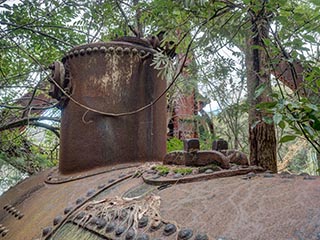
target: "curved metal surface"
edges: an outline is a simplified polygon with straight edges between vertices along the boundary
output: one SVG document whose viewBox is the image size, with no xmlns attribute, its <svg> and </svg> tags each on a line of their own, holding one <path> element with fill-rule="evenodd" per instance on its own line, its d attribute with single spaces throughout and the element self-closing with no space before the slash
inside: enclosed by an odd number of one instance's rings
<svg viewBox="0 0 320 240">
<path fill-rule="evenodd" d="M 59 170 L 64 173 L 78 172 L 102 166 L 109 166 L 121 163 L 155 161 L 161 161 L 166 152 L 166 100 L 164 96 L 154 105 L 142 111 L 130 115 L 118 117 L 111 117 L 90 111 L 70 101 L 62 110 L 60 156 Z M 63 60 L 69 75 L 71 96 L 78 102 L 93 109 L 109 113 L 124 113 L 134 111 L 151 103 L 163 92 L 166 86 L 165 80 L 158 78 L 156 70 L 151 66 L 154 50 L 137 44 L 120 42 L 97 43 L 80 46 L 71 50 Z"/>
<path fill-rule="evenodd" d="M 249 173 L 245 175 L 212 179 L 208 178 L 188 181 L 188 176 L 182 177 L 186 181 L 181 181 L 168 185 L 166 179 L 158 178 L 158 186 L 151 186 L 145 183 L 139 174 L 135 174 L 136 170 L 141 170 L 152 175 L 156 173 L 147 165 L 137 168 L 130 168 L 123 170 L 116 170 L 109 172 L 59 184 L 45 184 L 44 182 L 49 172 L 47 171 L 26 180 L 4 194 L 0 199 L 0 216 L 1 230 L 0 238 L 5 240 L 52 239 L 57 240 L 70 239 L 128 239 L 133 234 L 133 239 L 188 239 L 193 240 L 206 239 L 246 239 L 250 240 L 263 239 L 318 239 L 320 231 L 319 223 L 320 219 L 320 210 L 319 193 L 320 178 L 316 177 L 266 173 L 260 174 Z M 136 219 L 136 231 L 131 232 L 129 227 L 122 229 L 123 223 L 131 218 L 111 217 L 122 210 L 138 209 L 137 206 L 143 207 L 140 215 Z M 110 223 L 114 223 L 114 227 L 110 230 Z M 21 218 L 14 216 L 21 213 Z"/>
</svg>

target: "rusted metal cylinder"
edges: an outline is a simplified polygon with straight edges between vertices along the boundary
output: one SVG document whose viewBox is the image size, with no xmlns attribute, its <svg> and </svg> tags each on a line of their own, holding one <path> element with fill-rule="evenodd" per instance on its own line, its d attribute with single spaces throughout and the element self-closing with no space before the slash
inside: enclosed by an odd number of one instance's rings
<svg viewBox="0 0 320 240">
<path fill-rule="evenodd" d="M 133 114 L 117 117 L 107 116 L 89 110 L 69 99 L 62 109 L 60 157 L 59 169 L 61 173 L 69 173 L 91 169 L 97 167 L 114 165 L 122 163 L 132 163 L 152 161 L 161 161 L 166 152 L 166 100 L 164 95 L 156 104 L 141 111 Z M 166 89 L 166 81 L 157 77 L 157 71 L 151 66 L 154 50 L 141 44 L 126 42 L 116 41 L 107 43 L 97 43 L 80 46 L 71 50 L 63 60 L 66 71 L 65 75 L 66 79 L 62 85 L 78 103 L 99 111 L 109 113 L 124 113 L 137 110 L 153 102 Z"/>
</svg>

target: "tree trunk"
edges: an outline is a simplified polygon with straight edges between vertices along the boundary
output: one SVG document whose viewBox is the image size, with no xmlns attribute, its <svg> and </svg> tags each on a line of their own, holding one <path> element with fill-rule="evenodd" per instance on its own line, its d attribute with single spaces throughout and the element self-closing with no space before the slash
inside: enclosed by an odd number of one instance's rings
<svg viewBox="0 0 320 240">
<path fill-rule="evenodd" d="M 268 25 L 266 19 L 267 13 L 264 9 L 263 3 L 259 12 L 249 11 L 252 27 L 247 40 L 246 62 L 248 95 L 248 102 L 250 107 L 249 112 L 249 132 L 250 154 L 250 165 L 257 165 L 277 173 L 276 146 L 275 128 L 273 124 L 268 124 L 262 120 L 266 117 L 271 117 L 265 112 L 256 110 L 256 104 L 271 101 L 270 97 L 268 96 L 271 92 L 270 73 L 266 53 L 263 48 L 263 39 L 268 38 Z M 265 89 L 261 95 L 255 98 L 256 89 L 262 84 L 265 84 Z"/>
</svg>

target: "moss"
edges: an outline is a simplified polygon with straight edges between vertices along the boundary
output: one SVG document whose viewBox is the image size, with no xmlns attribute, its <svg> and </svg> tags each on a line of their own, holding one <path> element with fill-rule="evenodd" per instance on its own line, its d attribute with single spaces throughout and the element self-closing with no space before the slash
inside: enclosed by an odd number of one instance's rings
<svg viewBox="0 0 320 240">
<path fill-rule="evenodd" d="M 163 175 L 162 176 L 166 175 L 170 172 L 170 168 L 166 166 L 162 165 L 158 165 L 152 168 L 157 171 L 159 175 Z"/>
<path fill-rule="evenodd" d="M 190 168 L 176 168 L 175 170 L 174 168 L 174 173 L 179 173 L 183 175 L 187 175 L 191 174 L 193 170 Z"/>
</svg>

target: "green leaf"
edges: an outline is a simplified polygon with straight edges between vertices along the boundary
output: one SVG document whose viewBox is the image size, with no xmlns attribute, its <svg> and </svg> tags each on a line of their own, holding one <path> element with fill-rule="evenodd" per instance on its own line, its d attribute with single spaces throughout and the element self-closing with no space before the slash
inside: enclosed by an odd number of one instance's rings
<svg viewBox="0 0 320 240">
<path fill-rule="evenodd" d="M 286 135 L 282 137 L 279 142 L 282 143 L 283 143 L 295 140 L 296 138 L 296 136 L 292 135 Z"/>
<path fill-rule="evenodd" d="M 284 121 L 280 121 L 278 125 L 281 129 L 284 129 L 286 125 Z"/>
<path fill-rule="evenodd" d="M 314 43 L 318 43 L 317 42 L 313 36 L 311 35 L 304 35 L 304 38 L 310 42 Z"/>
<path fill-rule="evenodd" d="M 320 122 L 317 118 L 313 117 L 313 115 L 309 118 L 313 119 L 311 120 L 312 122 L 311 127 L 316 130 L 319 131 L 320 131 Z"/>
<path fill-rule="evenodd" d="M 271 109 L 275 107 L 277 104 L 278 103 L 274 101 L 272 102 L 263 102 L 256 105 L 256 108 L 259 109 L 263 110 L 267 109 Z"/>
<path fill-rule="evenodd" d="M 273 119 L 274 123 L 278 125 L 282 119 L 282 114 L 278 113 L 275 113 L 273 117 Z"/>
<path fill-rule="evenodd" d="M 256 88 L 254 96 L 255 99 L 259 97 L 264 91 L 265 90 L 267 85 L 265 84 L 267 83 L 263 83 L 261 84 Z"/>
<path fill-rule="evenodd" d="M 271 117 L 265 116 L 264 115 L 263 120 L 264 122 L 268 124 L 272 124 L 273 123 L 273 119 Z"/>
</svg>

